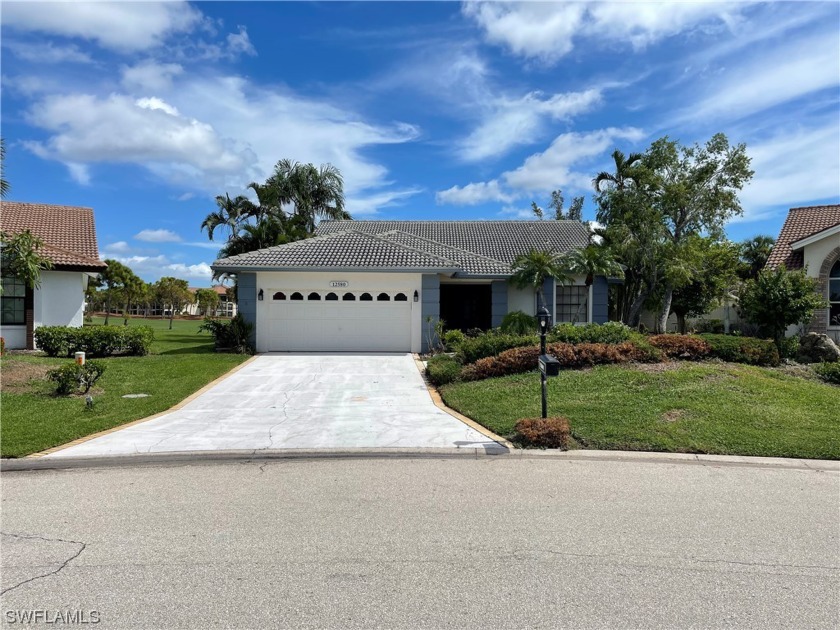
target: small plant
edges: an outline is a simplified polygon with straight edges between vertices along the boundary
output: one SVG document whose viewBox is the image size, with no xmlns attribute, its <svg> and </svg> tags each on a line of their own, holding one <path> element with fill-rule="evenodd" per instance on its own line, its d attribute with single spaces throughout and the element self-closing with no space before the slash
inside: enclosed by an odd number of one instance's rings
<svg viewBox="0 0 840 630">
<path fill-rule="evenodd" d="M 543 448 L 551 448 L 568 449 L 570 438 L 570 424 L 568 419 L 564 417 L 550 417 L 552 418 L 523 419 L 518 421 L 515 426 L 515 440 L 524 446 Z"/>
<path fill-rule="evenodd" d="M 253 330 L 253 325 L 244 319 L 239 313 L 233 318 L 229 322 L 211 318 L 205 318 L 198 331 L 207 331 L 213 336 L 216 349 L 230 350 L 240 354 L 253 354 L 253 347 L 250 340 Z"/>
<path fill-rule="evenodd" d="M 823 381 L 837 385 L 840 385 L 840 362 L 836 362 L 832 363 L 821 363 L 813 365 L 813 370 Z"/>
<path fill-rule="evenodd" d="M 429 380 L 433 385 L 438 386 L 444 385 L 455 381 L 460 377 L 461 367 L 460 363 L 454 358 L 447 355 L 442 354 L 431 357 L 427 363 L 426 372 Z"/>
<path fill-rule="evenodd" d="M 427 331 L 427 342 L 428 352 L 433 354 L 434 353 L 443 350 L 444 338 L 445 321 L 430 315 L 426 317 Z"/>
<path fill-rule="evenodd" d="M 443 341 L 446 351 L 451 352 L 456 352 L 466 338 L 466 336 L 461 330 L 455 329 L 444 332 Z"/>
<path fill-rule="evenodd" d="M 100 361 L 90 361 L 81 366 L 75 363 L 65 365 L 59 368 L 54 369 L 47 373 L 47 379 L 56 383 L 56 393 L 65 396 L 74 393 L 87 394 L 104 372 L 106 366 Z"/>
<path fill-rule="evenodd" d="M 698 336 L 709 344 L 711 356 L 726 361 L 763 366 L 778 366 L 780 362 L 780 356 L 776 345 L 772 340 L 758 339 L 753 337 L 703 334 Z"/>
<path fill-rule="evenodd" d="M 537 318 L 522 311 L 513 311 L 506 314 L 502 320 L 500 328 L 503 333 L 518 335 L 526 335 L 533 334 L 538 328 Z"/>
<path fill-rule="evenodd" d="M 4 338 L 0 336 L 0 356 L 4 355 L 6 351 L 5 346 L 5 340 Z"/>
</svg>

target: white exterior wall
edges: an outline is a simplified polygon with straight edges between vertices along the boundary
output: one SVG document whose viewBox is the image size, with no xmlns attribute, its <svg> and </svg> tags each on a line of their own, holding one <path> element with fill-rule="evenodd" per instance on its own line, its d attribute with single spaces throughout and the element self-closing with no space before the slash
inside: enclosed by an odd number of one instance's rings
<svg viewBox="0 0 840 630">
<path fill-rule="evenodd" d="M 422 334 L 421 301 L 413 302 L 413 296 L 415 291 L 422 296 L 422 273 L 380 273 L 308 272 L 256 272 L 256 292 L 263 290 L 265 299 L 256 301 L 256 352 L 268 352 L 270 347 L 270 308 L 272 292 L 280 290 L 288 294 L 295 291 L 318 291 L 322 293 L 350 291 L 357 293 L 364 290 L 371 291 L 399 291 L 407 294 L 411 309 L 411 352 L 421 352 Z M 338 289 L 329 287 L 331 281 L 345 281 L 349 283 L 346 288 Z"/>
<path fill-rule="evenodd" d="M 826 237 L 812 244 L 808 245 L 803 248 L 803 257 L 807 275 L 814 278 L 819 278 L 821 267 L 828 256 L 835 248 L 840 247 L 840 234 L 835 234 Z M 829 326 L 826 328 L 826 334 L 836 342 L 840 343 L 840 326 Z M 793 334 L 802 334 L 797 328 Z M 790 330 L 788 334 L 790 337 Z"/>
<path fill-rule="evenodd" d="M 508 312 L 521 311 L 531 315 L 536 315 L 536 303 L 535 292 L 533 288 L 521 289 L 517 288 L 508 282 Z"/>
<path fill-rule="evenodd" d="M 41 284 L 34 294 L 34 327 L 56 325 L 80 327 L 84 322 L 84 294 L 87 284 L 87 274 L 80 272 L 50 271 L 42 271 L 41 276 Z"/>
<path fill-rule="evenodd" d="M 0 334 L 3 338 L 7 349 L 26 349 L 26 325 L 6 325 L 1 327 L 0 328 Z"/>
</svg>

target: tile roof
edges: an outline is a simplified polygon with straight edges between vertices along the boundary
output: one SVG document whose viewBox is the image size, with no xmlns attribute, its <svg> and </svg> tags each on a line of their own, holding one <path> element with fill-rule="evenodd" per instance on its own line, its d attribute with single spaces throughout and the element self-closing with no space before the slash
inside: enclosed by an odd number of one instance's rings
<svg viewBox="0 0 840 630">
<path fill-rule="evenodd" d="M 775 268 L 783 264 L 790 270 L 802 268 L 804 264 L 802 251 L 794 252 L 791 248 L 791 244 L 822 231 L 840 224 L 840 205 L 828 205 L 794 208 L 790 209 L 775 245 L 765 265 L 769 268 Z"/>
<path fill-rule="evenodd" d="M 348 229 L 343 231 L 276 246 L 218 260 L 212 266 L 213 270 L 232 271 L 239 269 L 259 268 L 312 270 L 329 269 L 430 270 L 455 270 L 459 266 L 454 261 L 373 235 Z"/>
<path fill-rule="evenodd" d="M 0 230 L 12 234 L 28 230 L 45 243 L 41 253 L 57 267 L 66 266 L 89 268 L 92 270 L 103 269 L 107 266 L 100 260 L 96 236 L 93 210 L 89 208 L 8 201 L 1 201 L 0 206 Z"/>
<path fill-rule="evenodd" d="M 372 234 L 380 234 L 397 230 L 511 265 L 517 256 L 532 249 L 551 249 L 562 252 L 589 244 L 589 231 L 586 225 L 578 221 L 410 221 L 337 221 L 321 221 L 316 232 L 319 236 L 349 229 Z"/>
<path fill-rule="evenodd" d="M 471 252 L 397 230 L 380 233 L 379 237 L 404 245 L 440 256 L 453 261 L 459 266 L 458 276 L 505 276 L 511 273 L 510 265 L 497 260 L 475 254 Z"/>
</svg>

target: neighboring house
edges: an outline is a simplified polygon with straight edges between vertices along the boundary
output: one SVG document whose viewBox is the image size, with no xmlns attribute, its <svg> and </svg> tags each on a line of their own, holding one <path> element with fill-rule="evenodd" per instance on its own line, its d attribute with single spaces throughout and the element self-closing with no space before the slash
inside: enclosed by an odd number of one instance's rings
<svg viewBox="0 0 840 630">
<path fill-rule="evenodd" d="M 505 314 L 512 311 L 537 312 L 534 289 L 518 289 L 508 282 L 515 257 L 532 249 L 546 249 L 563 252 L 589 244 L 589 227 L 578 221 L 541 221 L 324 221 L 313 238 L 218 260 L 213 264 L 213 271 L 237 274 L 239 309 L 243 317 L 254 324 L 256 351 L 426 351 L 433 334 L 434 322 L 442 318 L 449 329 L 489 328 L 499 326 Z M 588 288 L 580 276 L 572 286 L 546 281 L 545 294 L 554 322 L 607 322 L 607 281 L 601 276 Z"/>
<path fill-rule="evenodd" d="M 784 265 L 788 270 L 805 269 L 808 276 L 818 279 L 820 291 L 829 302 L 829 306 L 816 312 L 807 328 L 808 332 L 826 333 L 840 343 L 840 205 L 797 207 L 790 210 L 766 265 L 769 269 Z M 791 334 L 798 332 L 792 329 Z"/>
<path fill-rule="evenodd" d="M 41 272 L 40 287 L 33 290 L 15 278 L 2 276 L 1 316 L 0 327 L 7 347 L 13 349 L 34 348 L 33 332 L 36 328 L 43 325 L 83 326 L 85 291 L 89 280 L 107 267 L 99 258 L 93 212 L 90 208 L 3 201 L 0 205 L 0 230 L 12 234 L 28 230 L 45 243 L 40 253 L 52 263 L 52 268 Z"/>
<path fill-rule="evenodd" d="M 216 309 L 210 315 L 216 317 L 234 317 L 237 312 L 237 306 L 235 302 L 228 299 L 227 289 L 229 288 L 222 285 L 215 285 L 210 288 L 218 294 L 219 298 L 219 302 Z M 201 315 L 199 306 L 195 301 L 187 306 L 184 310 L 188 315 Z M 190 287 L 190 290 L 194 295 L 199 288 L 194 287 Z"/>
</svg>

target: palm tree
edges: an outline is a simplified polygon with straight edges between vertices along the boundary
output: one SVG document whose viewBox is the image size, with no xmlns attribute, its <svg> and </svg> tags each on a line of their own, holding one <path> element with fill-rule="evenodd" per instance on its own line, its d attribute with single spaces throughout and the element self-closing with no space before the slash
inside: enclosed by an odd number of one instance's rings
<svg viewBox="0 0 840 630">
<path fill-rule="evenodd" d="M 316 219 L 326 218 L 331 219 L 346 219 L 351 218 L 344 208 L 343 179 L 338 169 L 328 163 L 317 168 L 312 164 L 301 164 L 292 160 L 285 159 L 278 162 L 272 175 L 265 184 L 275 189 L 277 202 L 282 205 L 293 205 L 295 214 L 304 219 L 308 232 L 314 232 Z"/>
<path fill-rule="evenodd" d="M 603 171 L 596 176 L 592 181 L 594 187 L 597 192 L 602 192 L 601 184 L 608 184 L 613 186 L 618 189 L 624 189 L 628 181 L 632 181 L 633 169 L 643 158 L 643 155 L 639 153 L 630 153 L 626 158 L 622 151 L 616 149 L 612 154 L 615 165 L 615 174 L 610 173 Z"/>
<path fill-rule="evenodd" d="M 551 251 L 531 249 L 527 254 L 522 254 L 516 257 L 512 266 L 513 273 L 510 280 L 513 285 L 522 289 L 530 287 L 534 288 L 538 297 L 538 308 L 546 305 L 544 286 L 546 279 L 553 278 L 564 283 L 570 283 L 572 279 L 563 267 L 560 256 L 556 253 Z"/>
<path fill-rule="evenodd" d="M 245 220 L 248 212 L 253 205 L 245 196 L 240 195 L 232 200 L 227 193 L 223 196 L 219 195 L 215 197 L 218 210 L 207 215 L 201 225 L 202 230 L 207 229 L 209 239 L 213 241 L 213 235 L 216 228 L 222 226 L 226 227 L 229 231 L 229 238 L 235 236 L 241 223 Z"/>
<path fill-rule="evenodd" d="M 0 136 L 0 198 L 5 198 L 9 191 L 10 187 L 9 183 L 5 177 L 5 140 Z"/>
<path fill-rule="evenodd" d="M 593 284 L 595 276 L 623 277 L 624 269 L 613 256 L 608 248 L 594 244 L 590 244 L 585 247 L 576 249 L 568 253 L 562 258 L 561 263 L 569 274 L 585 275 L 585 284 L 588 288 Z"/>
<path fill-rule="evenodd" d="M 775 240 L 772 236 L 760 235 L 744 241 L 741 245 L 740 257 L 743 262 L 743 267 L 740 271 L 740 275 L 744 280 L 757 277 L 758 273 L 763 269 L 775 244 Z"/>
</svg>

